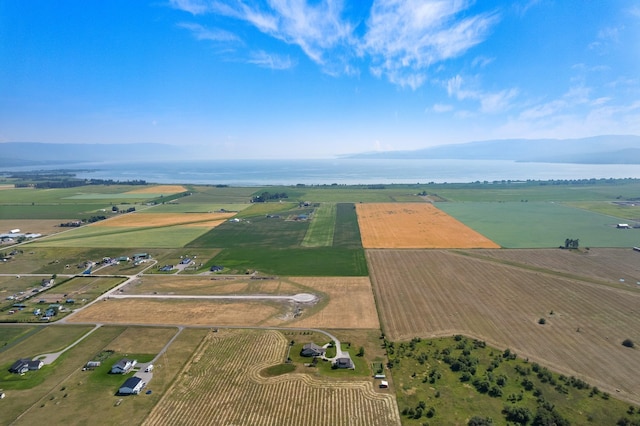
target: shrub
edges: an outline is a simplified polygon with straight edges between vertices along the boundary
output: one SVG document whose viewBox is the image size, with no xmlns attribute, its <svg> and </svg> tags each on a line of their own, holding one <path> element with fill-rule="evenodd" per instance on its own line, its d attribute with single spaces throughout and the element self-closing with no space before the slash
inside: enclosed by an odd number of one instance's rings
<svg viewBox="0 0 640 426">
<path fill-rule="evenodd" d="M 625 339 L 624 341 L 623 339 L 622 345 L 629 348 L 634 348 L 635 344 L 634 343 L 631 339 Z"/>
<path fill-rule="evenodd" d="M 542 325 L 546 324 L 546 320 L 545 318 L 541 318 L 538 320 L 538 324 Z"/>
</svg>

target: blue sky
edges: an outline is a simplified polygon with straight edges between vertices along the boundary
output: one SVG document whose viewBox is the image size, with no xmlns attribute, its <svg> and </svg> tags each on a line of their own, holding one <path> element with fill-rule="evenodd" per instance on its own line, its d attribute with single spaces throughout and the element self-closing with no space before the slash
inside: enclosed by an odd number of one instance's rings
<svg viewBox="0 0 640 426">
<path fill-rule="evenodd" d="M 568 138 L 610 134 L 640 134 L 640 2 L 619 0 L 405 1 L 272 0 L 260 1 L 238 0 L 1 0 L 0 5 L 0 142 L 119 143 L 149 142 L 202 146 L 203 157 L 232 158 L 319 158 L 364 151 L 417 149 L 436 145 L 502 138 Z"/>
</svg>

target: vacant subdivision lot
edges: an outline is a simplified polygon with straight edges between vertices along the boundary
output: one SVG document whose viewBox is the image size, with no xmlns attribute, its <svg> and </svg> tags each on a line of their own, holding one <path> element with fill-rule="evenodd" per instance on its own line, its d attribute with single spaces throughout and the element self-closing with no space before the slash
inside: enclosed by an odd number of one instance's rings
<svg viewBox="0 0 640 426">
<path fill-rule="evenodd" d="M 144 425 L 176 424 L 263 425 L 295 424 L 304 425 L 332 425 L 339 424 L 362 425 L 400 425 L 399 416 L 393 396 L 374 392 L 370 380 L 339 381 L 328 378 L 313 378 L 306 374 L 294 372 L 272 377 L 264 377 L 261 371 L 270 366 L 282 363 L 286 355 L 288 341 L 281 333 L 274 331 L 221 331 L 207 336 L 179 375 L 176 381 L 145 420 Z"/>
<path fill-rule="evenodd" d="M 497 244 L 430 204 L 411 203 L 377 204 L 357 204 L 356 206 L 363 247 L 368 248 L 500 248 Z"/>
<path fill-rule="evenodd" d="M 369 277 L 311 277 L 277 278 L 265 280 L 252 280 L 248 278 L 179 276 L 153 277 L 143 276 L 121 291 L 122 296 L 148 294 L 150 298 L 113 299 L 95 304 L 69 318 L 70 322 L 196 325 L 227 326 L 271 326 L 348 329 L 379 329 L 379 324 Z M 319 301 L 313 304 L 258 299 L 234 300 L 179 299 L 180 295 L 196 296 L 201 295 L 282 295 L 291 296 L 300 293 L 312 293 L 319 297 Z M 177 297 L 172 299 L 158 299 L 163 295 Z"/>
<path fill-rule="evenodd" d="M 391 340 L 408 340 L 415 336 L 426 337 L 459 333 L 478 338 L 500 348 L 508 348 L 559 371 L 580 377 L 592 384 L 608 390 L 636 403 L 640 402 L 640 383 L 628 372 L 640 369 L 640 359 L 636 350 L 623 347 L 621 343 L 625 338 L 640 342 L 640 292 L 565 278 L 553 272 L 534 271 L 438 250 L 369 250 L 368 256 L 374 289 L 378 303 L 383 330 Z M 539 324 L 541 318 L 545 319 L 545 325 Z"/>
</svg>

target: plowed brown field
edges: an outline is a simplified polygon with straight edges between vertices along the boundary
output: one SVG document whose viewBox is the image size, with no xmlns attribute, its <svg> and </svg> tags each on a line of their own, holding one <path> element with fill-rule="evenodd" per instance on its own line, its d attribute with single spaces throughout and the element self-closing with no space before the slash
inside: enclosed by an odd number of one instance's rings
<svg viewBox="0 0 640 426">
<path fill-rule="evenodd" d="M 173 194 L 188 191 L 185 187 L 181 185 L 157 185 L 153 186 L 147 186 L 135 189 L 136 190 L 127 191 L 128 194 Z"/>
<path fill-rule="evenodd" d="M 357 217 L 360 228 L 362 243 L 365 248 L 500 248 L 497 244 L 428 203 L 367 203 L 365 204 L 356 204 Z"/>
<path fill-rule="evenodd" d="M 425 337 L 460 333 L 479 338 L 499 347 L 511 349 L 566 374 L 573 374 L 609 391 L 620 390 L 619 396 L 640 403 L 640 383 L 632 372 L 640 370 L 640 358 L 636 350 L 623 347 L 620 343 L 627 338 L 640 343 L 640 292 L 564 278 L 552 273 L 537 272 L 440 250 L 368 250 L 367 255 L 375 293 L 378 301 L 383 329 L 392 340 L 405 340 L 417 336 Z M 538 318 L 546 318 L 546 325 L 538 324 Z"/>
<path fill-rule="evenodd" d="M 274 377 L 263 377 L 261 372 L 265 367 L 282 363 L 286 355 L 287 341 L 281 333 L 273 331 L 222 331 L 218 333 L 210 333 L 193 355 L 175 382 L 151 412 L 143 424 L 148 425 L 299 425 L 401 425 L 394 396 L 374 392 L 370 380 L 340 381 L 312 377 L 306 374 L 293 372 Z"/>
<path fill-rule="evenodd" d="M 538 268 L 543 268 L 596 280 L 606 281 L 633 288 L 640 289 L 637 283 L 640 282 L 640 253 L 631 249 L 607 248 L 592 248 L 588 250 L 584 250 L 579 252 L 571 250 L 549 249 L 482 250 L 474 250 L 471 254 L 475 256 L 483 256 Z"/>
<path fill-rule="evenodd" d="M 138 213 L 129 213 L 106 220 L 94 223 L 92 226 L 105 227 L 156 227 L 178 225 L 188 225 L 208 227 L 213 227 L 222 223 L 227 219 L 235 215 L 235 213 Z"/>
</svg>

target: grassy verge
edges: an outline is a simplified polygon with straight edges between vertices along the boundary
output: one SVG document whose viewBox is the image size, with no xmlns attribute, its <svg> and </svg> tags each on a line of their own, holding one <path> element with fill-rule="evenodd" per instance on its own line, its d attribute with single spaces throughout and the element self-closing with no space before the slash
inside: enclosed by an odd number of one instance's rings
<svg viewBox="0 0 640 426">
<path fill-rule="evenodd" d="M 334 232 L 336 220 L 336 203 L 323 203 L 314 211 L 310 225 L 301 244 L 304 247 L 325 247 L 332 246 L 334 237 Z"/>
</svg>

